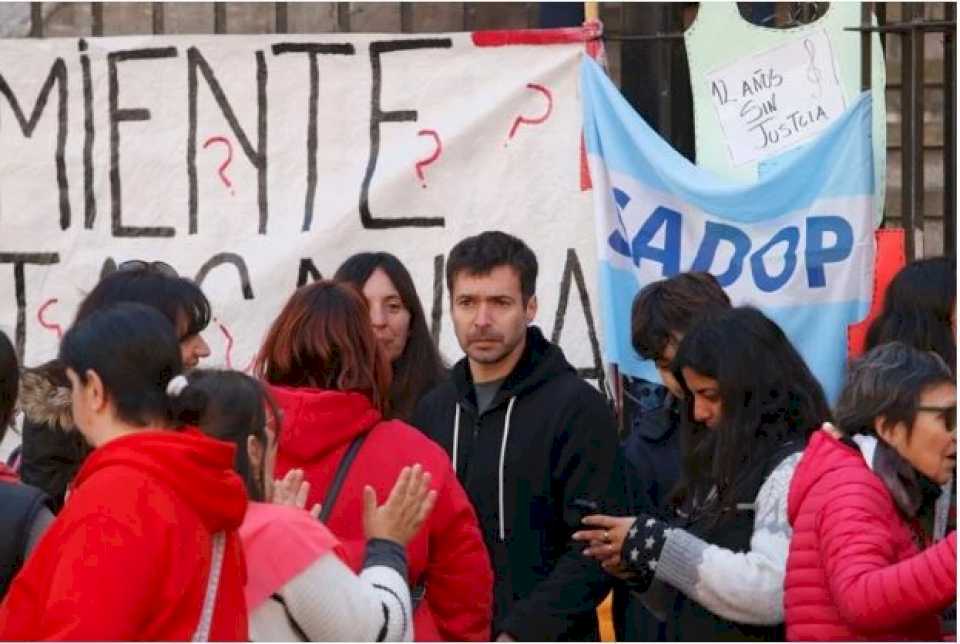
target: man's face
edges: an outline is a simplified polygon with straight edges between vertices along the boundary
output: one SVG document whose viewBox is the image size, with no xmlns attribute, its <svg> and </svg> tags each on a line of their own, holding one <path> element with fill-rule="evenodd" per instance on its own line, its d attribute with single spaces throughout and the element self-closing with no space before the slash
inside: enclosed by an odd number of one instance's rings
<svg viewBox="0 0 960 644">
<path fill-rule="evenodd" d="M 522 298 L 519 275 L 512 267 L 505 265 L 496 267 L 487 275 L 475 275 L 462 271 L 454 275 L 451 297 L 451 314 L 456 335 L 461 346 L 472 362 L 487 365 L 494 365 L 521 351 L 527 326 L 536 315 L 536 297 L 532 295 L 525 305 Z"/>
</svg>

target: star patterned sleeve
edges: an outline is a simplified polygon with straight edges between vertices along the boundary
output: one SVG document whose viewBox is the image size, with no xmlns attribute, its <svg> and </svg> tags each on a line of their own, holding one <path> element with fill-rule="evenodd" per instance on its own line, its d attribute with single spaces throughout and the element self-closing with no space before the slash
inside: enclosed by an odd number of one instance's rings
<svg viewBox="0 0 960 644">
<path fill-rule="evenodd" d="M 630 529 L 624 541 L 621 552 L 621 560 L 625 569 L 634 575 L 627 582 L 632 591 L 641 593 L 645 592 L 653 581 L 657 566 L 669 529 L 667 524 L 648 515 L 640 514 Z"/>
<path fill-rule="evenodd" d="M 790 539 L 792 532 L 787 515 L 787 499 L 791 478 L 802 453 L 797 453 L 786 458 L 775 468 L 761 487 L 755 501 L 754 528 L 747 551 L 735 551 L 709 543 L 682 529 L 674 528 L 669 530 L 654 569 L 655 577 L 680 591 L 716 615 L 738 623 L 762 625 L 775 625 L 783 622 L 783 586 Z"/>
</svg>

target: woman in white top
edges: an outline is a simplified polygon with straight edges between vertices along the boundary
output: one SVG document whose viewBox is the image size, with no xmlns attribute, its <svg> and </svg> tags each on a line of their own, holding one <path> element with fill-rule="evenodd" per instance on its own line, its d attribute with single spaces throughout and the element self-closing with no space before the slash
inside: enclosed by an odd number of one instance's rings
<svg viewBox="0 0 960 644">
<path fill-rule="evenodd" d="M 406 544 L 413 538 L 434 506 L 436 492 L 428 490 L 430 475 L 417 466 L 403 469 L 387 501 L 379 507 L 373 489 L 365 489 L 364 526 L 367 539 L 365 564 L 358 576 L 343 561 L 341 547 L 335 536 L 318 519 L 319 505 L 307 512 L 303 507 L 309 488 L 300 471 L 290 471 L 283 481 L 272 480 L 276 455 L 278 410 L 261 384 L 245 374 L 230 371 L 196 370 L 179 380 L 176 404 L 179 421 L 198 426 L 204 433 L 237 445 L 236 469 L 246 481 L 251 500 L 240 533 L 247 560 L 247 602 L 250 613 L 250 636 L 253 641 L 411 641 L 413 636 L 411 595 L 407 583 Z"/>
</svg>

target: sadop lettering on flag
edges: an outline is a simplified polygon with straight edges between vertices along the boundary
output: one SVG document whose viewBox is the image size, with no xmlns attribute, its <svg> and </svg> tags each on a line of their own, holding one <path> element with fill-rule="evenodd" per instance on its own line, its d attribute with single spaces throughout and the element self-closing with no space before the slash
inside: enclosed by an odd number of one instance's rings
<svg viewBox="0 0 960 644">
<path fill-rule="evenodd" d="M 863 93 L 834 124 L 786 164 L 754 184 L 729 181 L 691 163 L 670 146 L 637 114 L 595 62 L 586 58 L 581 62 L 585 141 L 593 187 L 605 358 L 627 374 L 658 381 L 652 362 L 642 361 L 630 345 L 630 307 L 636 292 L 647 284 L 688 270 L 707 271 L 717 277 L 735 305 L 755 305 L 783 328 L 833 401 L 839 392 L 845 364 L 847 327 L 867 315 L 872 295 L 874 178 L 871 142 L 871 96 Z"/>
</svg>

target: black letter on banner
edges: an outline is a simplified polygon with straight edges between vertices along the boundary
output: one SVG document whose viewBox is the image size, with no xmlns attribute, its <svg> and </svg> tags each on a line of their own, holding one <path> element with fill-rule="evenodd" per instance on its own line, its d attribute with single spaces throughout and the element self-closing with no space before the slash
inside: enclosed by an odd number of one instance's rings
<svg viewBox="0 0 960 644">
<path fill-rule="evenodd" d="M 300 262 L 297 281 L 297 289 L 307 284 L 308 280 L 314 281 L 318 281 L 323 279 L 322 275 L 315 265 L 311 258 L 302 258 Z"/>
<path fill-rule="evenodd" d="M 434 269 L 433 300 L 431 312 L 431 333 L 435 345 L 439 347 L 441 329 L 442 311 L 442 301 L 444 282 L 444 263 L 445 259 L 443 255 L 436 255 L 434 258 Z"/>
<path fill-rule="evenodd" d="M 93 98 L 91 69 L 89 57 L 86 53 L 88 47 L 85 39 L 79 39 L 78 48 L 81 53 L 80 59 L 83 83 L 84 124 L 83 164 L 84 172 L 84 202 L 85 206 L 84 223 L 85 228 L 92 229 L 96 216 L 96 202 L 93 187 L 93 167 L 92 154 L 94 141 Z"/>
<path fill-rule="evenodd" d="M 191 47 L 187 50 L 188 64 L 188 103 L 189 117 L 187 151 L 187 163 L 189 183 L 189 234 L 196 234 L 198 230 L 197 214 L 198 204 L 197 172 L 196 165 L 197 95 L 198 88 L 197 69 L 199 68 L 212 94 L 249 161 L 258 171 L 259 234 L 266 234 L 268 213 L 267 204 L 267 97 L 266 93 L 267 71 L 263 51 L 259 50 L 255 52 L 256 59 L 257 103 L 258 114 L 257 123 L 257 150 L 253 149 L 248 138 L 242 129 L 212 69 L 196 47 Z"/>
<path fill-rule="evenodd" d="M 163 226 L 153 227 L 124 226 L 122 222 L 122 205 L 119 154 L 119 122 L 124 121 L 145 121 L 150 119 L 150 111 L 144 108 L 128 109 L 119 109 L 118 63 L 130 60 L 143 60 L 178 57 L 176 47 L 151 48 L 110 52 L 108 57 L 110 138 L 110 175 L 112 236 L 117 237 L 174 237 L 175 228 Z"/>
<path fill-rule="evenodd" d="M 5 96 L 19 124 L 21 131 L 25 137 L 30 138 L 34 131 L 45 107 L 54 83 L 58 83 L 58 110 L 57 119 L 58 125 L 57 148 L 55 157 L 59 195 L 60 225 L 63 231 L 70 227 L 71 219 L 68 185 L 64 156 L 67 133 L 67 111 L 68 97 L 67 68 L 62 58 L 56 58 L 41 89 L 29 119 L 26 118 L 16 97 L 4 78 L 0 74 L 0 94 Z"/>
<path fill-rule="evenodd" d="M 195 283 L 199 286 L 201 286 L 207 275 L 212 269 L 223 264 L 233 264 L 236 268 L 240 278 L 242 295 L 244 299 L 249 300 L 254 299 L 254 294 L 252 290 L 248 268 L 244 260 L 240 255 L 233 253 L 219 253 L 214 256 L 203 265 L 198 272 L 195 279 Z"/>
<path fill-rule="evenodd" d="M 15 343 L 17 355 L 21 364 L 23 363 L 26 337 L 26 305 L 24 264 L 50 265 L 60 263 L 59 253 L 0 253 L 0 264 L 14 264 L 15 295 L 17 310 L 17 317 L 15 333 Z"/>
<path fill-rule="evenodd" d="M 587 369 L 577 369 L 578 375 L 586 379 L 597 379 L 601 393 L 605 391 L 605 376 L 588 293 L 579 260 L 574 249 L 568 248 L 567 256 L 560 287 L 560 293 L 554 328 L 551 337 L 551 342 L 558 345 L 563 327 L 570 293 L 571 281 L 571 276 L 575 279 L 587 324 L 589 339 L 595 366 Z"/>
<path fill-rule="evenodd" d="M 355 50 L 352 44 L 279 43 L 272 46 L 272 51 L 275 56 L 286 53 L 308 53 L 310 61 L 310 94 L 308 102 L 309 117 L 307 135 L 307 189 L 305 201 L 305 211 L 302 231 L 309 231 L 312 222 L 317 181 L 316 155 L 318 142 L 317 135 L 319 80 L 319 71 L 318 54 L 328 54 L 355 55 Z"/>
<path fill-rule="evenodd" d="M 417 111 L 413 110 L 382 112 L 381 107 L 381 91 L 382 81 L 381 54 L 399 51 L 434 48 L 452 48 L 452 41 L 448 37 L 439 39 L 419 39 L 372 42 L 369 47 L 372 72 L 372 89 L 370 131 L 370 154 L 368 164 L 361 188 L 359 207 L 362 225 L 366 228 L 379 229 L 406 227 L 420 227 L 445 226 L 444 218 L 415 217 L 399 218 L 377 218 L 371 214 L 369 204 L 369 188 L 378 161 L 380 138 L 380 124 L 384 122 L 417 121 Z"/>
</svg>

